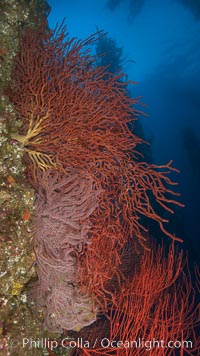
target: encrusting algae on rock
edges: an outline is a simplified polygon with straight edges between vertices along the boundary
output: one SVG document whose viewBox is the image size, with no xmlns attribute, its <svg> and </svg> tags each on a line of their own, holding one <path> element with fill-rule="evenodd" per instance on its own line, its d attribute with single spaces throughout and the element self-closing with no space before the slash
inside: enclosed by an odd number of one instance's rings
<svg viewBox="0 0 200 356">
<path fill-rule="evenodd" d="M 35 195 L 34 191 L 27 182 L 25 175 L 25 167 L 22 161 L 23 153 L 23 148 L 12 139 L 12 135 L 16 133 L 21 123 L 8 99 L 2 93 L 10 81 L 10 76 L 13 59 L 18 49 L 18 33 L 28 25 L 34 26 L 34 22 L 32 19 L 36 16 L 46 16 L 49 10 L 46 1 L 32 0 L 28 2 L 24 0 L 17 1 L 13 0 L 1 0 L 0 28 L 0 88 L 1 92 L 0 105 L 0 216 L 1 223 L 0 234 L 1 251 L 0 268 L 0 283 L 1 287 L 0 294 L 0 354 L 5 355 L 24 355 L 24 351 L 21 344 L 24 336 L 31 335 L 36 339 L 41 336 L 40 322 L 34 317 L 30 308 L 27 302 L 27 286 L 30 280 L 35 279 L 35 272 L 33 267 L 35 259 L 32 246 L 32 231 L 31 224 L 34 207 Z M 48 355 L 47 349 L 26 350 L 26 356 Z"/>
</svg>

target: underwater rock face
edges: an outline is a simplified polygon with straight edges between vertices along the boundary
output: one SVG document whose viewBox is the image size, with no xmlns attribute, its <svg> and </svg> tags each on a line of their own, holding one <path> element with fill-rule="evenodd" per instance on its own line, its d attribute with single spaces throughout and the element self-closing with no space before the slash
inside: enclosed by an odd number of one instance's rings
<svg viewBox="0 0 200 356">
<path fill-rule="evenodd" d="M 0 277 L 0 352 L 4 355 L 9 355 L 16 354 L 20 356 L 24 356 L 24 351 L 20 346 L 21 341 L 23 336 L 27 333 L 32 335 L 36 338 L 41 336 L 41 332 L 40 325 L 37 319 L 33 319 L 32 313 L 27 303 L 27 295 L 26 286 L 34 274 L 34 270 L 32 266 L 35 259 L 31 242 L 32 237 L 31 222 L 31 216 L 34 204 L 35 196 L 34 190 L 30 187 L 24 173 L 25 167 L 22 158 L 24 151 L 18 144 L 11 139 L 11 135 L 20 127 L 21 122 L 12 105 L 4 93 L 5 88 L 7 88 L 11 80 L 11 71 L 13 64 L 13 60 L 18 50 L 18 33 L 27 26 L 34 26 L 34 17 L 45 18 L 49 8 L 45 0 L 33 0 L 29 1 L 23 0 L 18 1 L 14 0 L 1 0 L 0 22 L 0 131 L 0 213 L 1 227 L 0 231 L 1 251 L 0 268 L 1 272 Z M 26 350 L 27 356 L 33 356 L 33 350 Z M 38 353 L 36 349 L 35 355 Z"/>
</svg>

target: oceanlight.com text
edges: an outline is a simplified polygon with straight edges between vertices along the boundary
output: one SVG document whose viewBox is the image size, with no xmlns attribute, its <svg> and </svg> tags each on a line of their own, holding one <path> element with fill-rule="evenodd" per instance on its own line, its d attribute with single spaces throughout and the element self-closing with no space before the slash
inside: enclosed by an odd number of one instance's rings
<svg viewBox="0 0 200 356">
<path fill-rule="evenodd" d="M 137 340 L 133 340 L 129 341 L 128 340 L 124 341 L 116 340 L 112 340 L 112 341 L 107 338 L 103 338 L 101 341 L 101 347 L 104 348 L 118 348 L 116 349 L 123 348 L 127 348 L 138 349 L 143 348 L 147 351 L 149 351 L 154 348 L 165 348 L 178 349 L 183 348 L 188 349 L 192 349 L 192 341 L 188 340 L 175 340 L 177 341 L 169 340 L 170 341 L 166 342 L 163 340 L 157 340 L 154 338 L 151 340 L 146 340 L 139 338 Z"/>
</svg>

